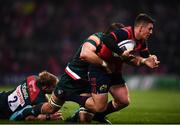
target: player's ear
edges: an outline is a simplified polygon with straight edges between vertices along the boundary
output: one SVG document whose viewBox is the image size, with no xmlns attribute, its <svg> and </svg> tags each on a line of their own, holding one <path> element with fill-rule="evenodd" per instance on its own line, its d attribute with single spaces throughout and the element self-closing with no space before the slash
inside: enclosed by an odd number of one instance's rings
<svg viewBox="0 0 180 125">
<path fill-rule="evenodd" d="M 142 32 L 142 30 L 143 26 L 141 25 L 140 24 L 138 29 L 139 33 Z"/>
</svg>

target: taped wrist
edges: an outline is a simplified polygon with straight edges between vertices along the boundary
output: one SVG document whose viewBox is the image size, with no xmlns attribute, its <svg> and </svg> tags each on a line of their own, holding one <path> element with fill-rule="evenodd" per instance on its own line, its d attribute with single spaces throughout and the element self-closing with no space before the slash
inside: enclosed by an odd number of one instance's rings
<svg viewBox="0 0 180 125">
<path fill-rule="evenodd" d="M 143 58 L 140 63 L 140 64 L 144 64 L 146 60 L 147 59 Z"/>
<path fill-rule="evenodd" d="M 107 67 L 108 66 L 106 62 L 103 60 L 102 65 L 103 67 Z"/>
<path fill-rule="evenodd" d="M 61 105 L 57 104 L 56 101 L 54 101 L 53 97 L 52 99 L 51 97 L 49 102 L 51 106 L 52 107 L 56 109 L 60 109 L 61 107 Z"/>
<path fill-rule="evenodd" d="M 93 117 L 94 115 L 94 113 L 93 112 L 89 110 L 84 107 L 80 107 L 79 112 L 79 113 L 83 112 L 81 113 L 87 113 Z"/>
</svg>

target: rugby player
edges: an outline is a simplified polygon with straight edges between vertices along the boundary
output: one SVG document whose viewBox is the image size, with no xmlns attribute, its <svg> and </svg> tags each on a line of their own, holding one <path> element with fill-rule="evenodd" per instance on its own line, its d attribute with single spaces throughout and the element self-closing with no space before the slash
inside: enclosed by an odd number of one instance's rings
<svg viewBox="0 0 180 125">
<path fill-rule="evenodd" d="M 18 86 L 14 89 L 10 91 L 0 93 L 0 100 L 1 98 L 0 105 L 0 119 L 20 120 L 48 120 L 52 119 L 53 120 L 57 120 L 61 118 L 61 113 L 55 112 L 57 113 L 51 114 L 41 114 L 37 116 L 32 114 L 29 116 L 26 114 L 21 113 L 24 111 L 25 111 L 35 105 L 43 103 L 48 101 L 48 98 L 46 94 L 51 94 L 58 81 L 59 81 L 57 77 L 54 75 L 46 71 L 44 71 L 40 73 L 39 72 L 39 76 L 33 75 L 29 76 L 24 80 L 20 82 Z M 21 117 L 15 119 L 15 118 L 17 114 L 20 115 L 25 115 L 28 117 L 23 116 L 23 119 L 19 118 Z"/>
</svg>

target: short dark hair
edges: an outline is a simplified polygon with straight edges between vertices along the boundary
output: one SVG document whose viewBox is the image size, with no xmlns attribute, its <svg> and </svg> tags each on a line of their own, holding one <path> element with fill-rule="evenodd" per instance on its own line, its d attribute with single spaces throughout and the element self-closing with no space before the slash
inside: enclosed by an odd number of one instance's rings
<svg viewBox="0 0 180 125">
<path fill-rule="evenodd" d="M 151 17 L 148 15 L 144 13 L 140 13 L 136 18 L 134 24 L 134 26 L 138 26 L 139 24 L 143 24 L 144 23 L 145 24 L 150 23 L 154 24 L 155 22 L 155 20 Z"/>
<path fill-rule="evenodd" d="M 105 29 L 104 33 L 107 34 L 108 34 L 113 31 L 124 27 L 125 26 L 121 23 L 113 23 Z"/>
</svg>

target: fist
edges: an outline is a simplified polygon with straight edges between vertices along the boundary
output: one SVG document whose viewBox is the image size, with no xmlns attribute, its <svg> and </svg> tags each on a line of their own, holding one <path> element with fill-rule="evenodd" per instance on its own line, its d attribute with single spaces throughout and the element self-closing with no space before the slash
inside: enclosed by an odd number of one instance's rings
<svg viewBox="0 0 180 125">
<path fill-rule="evenodd" d="M 157 65 L 161 62 L 157 59 L 157 57 L 158 56 L 154 55 L 149 56 L 152 57 L 154 60 L 156 65 Z"/>
</svg>

